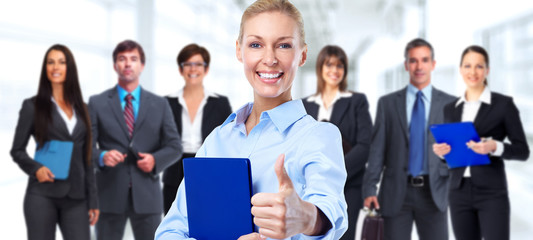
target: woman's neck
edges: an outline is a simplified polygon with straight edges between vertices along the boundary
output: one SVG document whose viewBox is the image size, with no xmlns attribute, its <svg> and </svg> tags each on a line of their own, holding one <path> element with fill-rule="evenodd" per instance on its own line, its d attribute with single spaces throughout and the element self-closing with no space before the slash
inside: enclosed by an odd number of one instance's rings
<svg viewBox="0 0 533 240">
<path fill-rule="evenodd" d="M 59 103 L 64 101 L 64 96 L 63 85 L 61 84 L 52 84 L 52 95 L 55 101 Z"/>
<path fill-rule="evenodd" d="M 338 85 L 335 87 L 329 85 L 325 85 L 325 86 L 322 92 L 322 99 L 324 106 L 324 107 L 329 108 L 329 107 L 335 98 L 339 91 L 339 89 Z"/>
<path fill-rule="evenodd" d="M 254 94 L 254 101 L 252 111 L 248 117 L 245 124 L 248 133 L 259 123 L 261 114 L 262 112 L 270 110 L 282 104 L 292 100 L 292 96 L 290 95 L 290 91 L 286 91 L 289 93 L 284 95 L 283 94 L 275 98 L 267 98 L 259 96 L 256 94 Z"/>
<path fill-rule="evenodd" d="M 203 98 L 204 96 L 204 89 L 202 85 L 185 85 L 185 86 L 183 89 L 183 95 L 185 99 L 194 98 Z"/>
<path fill-rule="evenodd" d="M 467 88 L 465 95 L 465 99 L 468 101 L 475 101 L 479 100 L 479 99 L 485 88 L 485 86 L 481 86 L 483 87 L 475 88 Z"/>
</svg>

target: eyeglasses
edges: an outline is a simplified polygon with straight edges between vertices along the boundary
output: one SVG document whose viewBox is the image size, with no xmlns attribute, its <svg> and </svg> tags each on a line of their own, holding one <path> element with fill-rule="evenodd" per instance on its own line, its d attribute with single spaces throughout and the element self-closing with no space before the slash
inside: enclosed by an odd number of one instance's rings
<svg viewBox="0 0 533 240">
<path fill-rule="evenodd" d="M 183 62 L 179 65 L 183 68 L 201 67 L 205 67 L 207 64 L 204 62 Z"/>
</svg>

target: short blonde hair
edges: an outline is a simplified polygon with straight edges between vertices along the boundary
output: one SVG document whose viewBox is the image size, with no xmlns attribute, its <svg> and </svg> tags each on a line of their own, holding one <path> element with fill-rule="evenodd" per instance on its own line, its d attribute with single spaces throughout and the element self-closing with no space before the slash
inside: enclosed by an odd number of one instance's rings
<svg viewBox="0 0 533 240">
<path fill-rule="evenodd" d="M 238 43 L 242 43 L 243 37 L 243 33 L 244 23 L 250 18 L 265 12 L 280 12 L 292 18 L 296 23 L 299 29 L 300 43 L 305 46 L 305 35 L 303 18 L 299 10 L 291 3 L 287 0 L 257 0 L 248 7 L 244 12 L 241 19 L 240 28 L 238 39 Z"/>
</svg>

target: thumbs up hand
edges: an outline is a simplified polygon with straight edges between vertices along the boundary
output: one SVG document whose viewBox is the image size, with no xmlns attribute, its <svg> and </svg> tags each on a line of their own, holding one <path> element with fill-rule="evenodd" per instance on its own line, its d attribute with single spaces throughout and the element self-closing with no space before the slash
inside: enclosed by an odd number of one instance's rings
<svg viewBox="0 0 533 240">
<path fill-rule="evenodd" d="M 315 228 L 317 227 L 317 207 L 313 204 L 302 200 L 294 189 L 292 182 L 284 167 L 284 154 L 280 154 L 275 164 L 275 170 L 279 184 L 279 193 L 257 193 L 252 197 L 251 202 L 253 206 L 251 211 L 254 216 L 254 223 L 260 228 L 259 232 L 262 236 L 277 239 L 282 239 L 290 237 L 300 233 L 308 235 L 313 235 L 317 232 Z"/>
</svg>

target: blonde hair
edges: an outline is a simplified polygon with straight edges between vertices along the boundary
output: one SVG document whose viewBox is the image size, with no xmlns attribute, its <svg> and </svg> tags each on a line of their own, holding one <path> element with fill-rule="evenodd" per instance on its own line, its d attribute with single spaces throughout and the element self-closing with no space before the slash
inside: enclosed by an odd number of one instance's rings
<svg viewBox="0 0 533 240">
<path fill-rule="evenodd" d="M 279 12 L 285 14 L 293 19 L 296 23 L 299 29 L 300 44 L 305 45 L 305 35 L 303 18 L 299 10 L 291 3 L 287 0 L 257 0 L 248 7 L 244 12 L 241 19 L 240 28 L 238 39 L 238 43 L 242 43 L 243 37 L 243 33 L 244 23 L 250 18 L 266 12 Z"/>
</svg>

